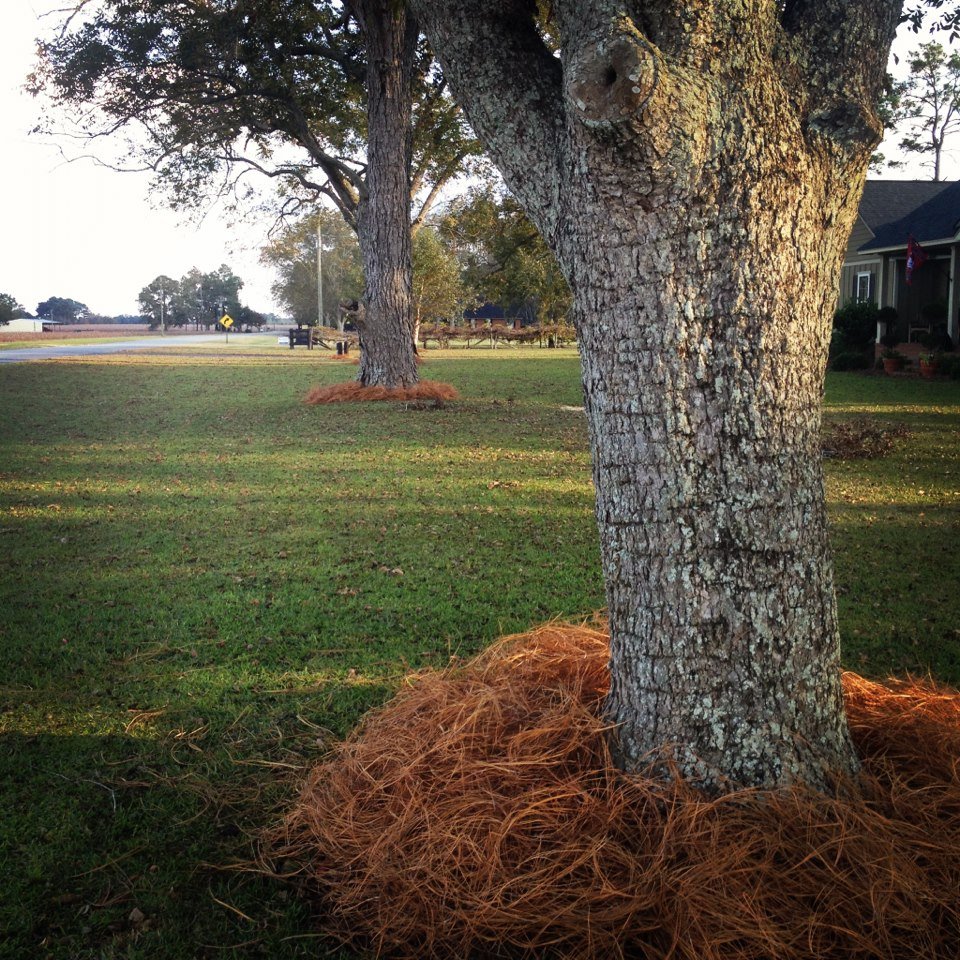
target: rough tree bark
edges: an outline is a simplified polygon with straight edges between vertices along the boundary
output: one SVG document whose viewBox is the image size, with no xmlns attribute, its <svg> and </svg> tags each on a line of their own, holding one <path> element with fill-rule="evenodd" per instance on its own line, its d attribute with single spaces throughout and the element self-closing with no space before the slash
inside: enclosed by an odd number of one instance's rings
<svg viewBox="0 0 960 960">
<path fill-rule="evenodd" d="M 410 215 L 410 178 L 412 91 L 412 69 L 419 27 L 403 5 L 392 0 L 356 0 L 351 5 L 363 33 L 367 56 L 368 161 L 365 191 L 360 196 L 357 212 L 357 231 L 363 266 L 365 286 L 363 319 L 360 328 L 361 356 L 357 380 L 365 386 L 409 387 L 420 381 L 416 366 L 411 305 L 412 263 Z M 404 163 L 397 163 L 398 154 L 403 156 Z"/>
<path fill-rule="evenodd" d="M 838 636 L 820 464 L 820 404 L 838 269 L 880 127 L 875 110 L 901 0 L 647 0 L 557 0 L 552 5 L 561 55 L 552 55 L 537 30 L 535 0 L 413 0 L 413 5 L 475 130 L 560 261 L 574 294 L 611 628 L 611 690 L 606 709 L 616 728 L 614 751 L 624 769 L 638 769 L 654 757 L 672 756 L 683 774 L 712 792 L 743 783 L 767 787 L 801 781 L 820 788 L 857 768 L 841 702 Z"/>
</svg>

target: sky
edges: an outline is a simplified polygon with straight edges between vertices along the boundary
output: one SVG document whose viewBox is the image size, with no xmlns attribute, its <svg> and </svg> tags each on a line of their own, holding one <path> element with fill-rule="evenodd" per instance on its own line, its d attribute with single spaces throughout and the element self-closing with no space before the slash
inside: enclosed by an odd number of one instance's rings
<svg viewBox="0 0 960 960">
<path fill-rule="evenodd" d="M 245 282 L 240 299 L 249 306 L 264 313 L 279 310 L 270 293 L 273 274 L 257 261 L 269 224 L 252 218 L 238 225 L 230 225 L 222 210 L 208 209 L 199 224 L 163 207 L 163 198 L 151 197 L 149 175 L 112 172 L 83 157 L 66 162 L 56 146 L 29 132 L 38 119 L 38 104 L 21 89 L 33 63 L 35 38 L 51 33 L 56 20 L 42 15 L 62 5 L 51 0 L 0 0 L 0 116 L 5 134 L 0 155 L 0 293 L 12 294 L 31 313 L 39 302 L 53 296 L 68 297 L 86 304 L 93 312 L 105 315 L 137 313 L 137 294 L 160 273 L 177 279 L 193 267 L 210 272 L 226 262 Z M 926 38 L 904 31 L 893 48 L 902 57 Z M 945 178 L 960 178 L 960 143 L 946 158 Z M 901 178 L 929 176 L 915 163 L 887 177 Z M 880 150 L 890 157 L 896 153 L 896 147 L 886 141 Z"/>
<path fill-rule="evenodd" d="M 31 313 L 41 301 L 56 295 L 85 303 L 93 312 L 107 316 L 138 313 L 137 296 L 160 273 L 178 279 L 195 266 L 206 273 L 226 262 L 245 283 L 240 300 L 260 312 L 279 310 L 270 293 L 273 274 L 257 262 L 269 225 L 264 221 L 230 227 L 222 211 L 208 210 L 200 224 L 192 223 L 162 206 L 162 199 L 150 197 L 148 174 L 112 172 L 83 157 L 66 163 L 56 146 L 29 132 L 38 119 L 38 103 L 21 89 L 33 63 L 36 37 L 50 34 L 56 21 L 41 15 L 64 5 L 47 0 L 0 0 L 0 111 L 4 134 L 0 158 L 0 293 L 10 293 Z"/>
</svg>

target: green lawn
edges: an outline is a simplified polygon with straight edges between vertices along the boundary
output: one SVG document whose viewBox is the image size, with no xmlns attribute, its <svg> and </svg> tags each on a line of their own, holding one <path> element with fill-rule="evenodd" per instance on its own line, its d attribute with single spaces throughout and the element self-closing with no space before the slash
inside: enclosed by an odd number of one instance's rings
<svg viewBox="0 0 960 960">
<path fill-rule="evenodd" d="M 557 616 L 587 615 L 603 605 L 585 430 L 581 402 L 575 351 L 527 349 L 432 351 L 423 375 L 455 384 L 464 399 L 441 410 L 393 406 L 305 407 L 299 400 L 311 385 L 349 378 L 355 369 L 303 350 L 228 351 L 176 356 L 157 354 L 6 366 L 0 369 L 0 401 L 7 412 L 0 427 L 0 631 L 4 668 L 0 681 L 0 931 L 0 957 L 78 958 L 317 957 L 330 948 L 286 889 L 226 865 L 252 857 L 250 837 L 289 796 L 291 775 L 396 688 L 407 671 L 473 654 L 496 636 Z M 837 374 L 828 382 L 827 417 L 871 416 L 910 429 L 885 459 L 827 463 L 846 662 L 862 672 L 926 671 L 960 684 L 958 648 L 960 385 Z"/>
</svg>

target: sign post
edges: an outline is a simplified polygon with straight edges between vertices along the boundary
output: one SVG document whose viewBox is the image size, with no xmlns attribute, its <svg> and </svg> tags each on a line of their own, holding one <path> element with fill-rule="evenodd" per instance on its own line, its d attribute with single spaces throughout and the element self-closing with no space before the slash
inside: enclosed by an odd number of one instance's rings
<svg viewBox="0 0 960 960">
<path fill-rule="evenodd" d="M 225 313 L 220 319 L 221 326 L 225 329 L 226 335 L 225 342 L 229 343 L 229 331 L 234 322 L 233 318 Z"/>
</svg>

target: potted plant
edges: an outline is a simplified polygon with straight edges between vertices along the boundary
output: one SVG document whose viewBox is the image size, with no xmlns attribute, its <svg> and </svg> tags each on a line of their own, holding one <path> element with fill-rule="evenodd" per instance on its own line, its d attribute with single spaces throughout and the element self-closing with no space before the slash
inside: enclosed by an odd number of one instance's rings
<svg viewBox="0 0 960 960">
<path fill-rule="evenodd" d="M 885 373 L 892 374 L 903 369 L 907 358 L 903 354 L 892 348 L 890 346 L 882 352 L 881 357 Z"/>
<path fill-rule="evenodd" d="M 935 377 L 939 371 L 939 356 L 935 353 L 927 353 L 919 355 L 919 366 L 921 377 L 929 379 Z"/>
</svg>

